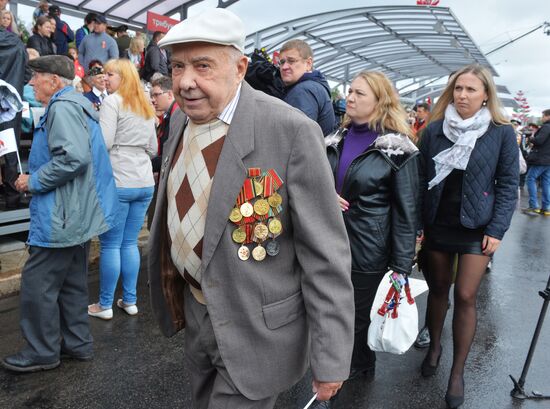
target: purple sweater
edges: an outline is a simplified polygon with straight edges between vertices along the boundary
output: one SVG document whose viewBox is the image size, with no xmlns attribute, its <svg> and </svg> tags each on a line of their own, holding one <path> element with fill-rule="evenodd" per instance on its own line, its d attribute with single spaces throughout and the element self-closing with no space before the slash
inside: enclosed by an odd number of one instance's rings
<svg viewBox="0 0 550 409">
<path fill-rule="evenodd" d="M 352 124 L 347 133 L 340 156 L 340 158 L 337 172 L 336 187 L 337 192 L 340 194 L 342 189 L 345 176 L 347 171 L 353 160 L 365 151 L 375 140 L 379 134 L 369 128 L 368 123 L 362 124 Z"/>
</svg>

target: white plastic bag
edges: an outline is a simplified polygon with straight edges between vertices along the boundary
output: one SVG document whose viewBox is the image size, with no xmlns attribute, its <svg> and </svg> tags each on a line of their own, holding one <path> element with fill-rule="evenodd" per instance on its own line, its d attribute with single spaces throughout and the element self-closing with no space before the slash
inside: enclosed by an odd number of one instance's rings
<svg viewBox="0 0 550 409">
<path fill-rule="evenodd" d="M 383 279 L 378 289 L 373 306 L 374 315 L 371 314 L 371 322 L 368 333 L 368 344 L 371 350 L 396 354 L 402 354 L 409 350 L 415 340 L 418 333 L 418 312 L 416 304 L 411 294 L 410 286 L 408 280 L 406 285 L 402 287 L 399 294 L 391 284 L 389 277 L 394 272 L 390 271 Z M 395 308 L 391 309 L 388 308 L 393 300 Z"/>
</svg>

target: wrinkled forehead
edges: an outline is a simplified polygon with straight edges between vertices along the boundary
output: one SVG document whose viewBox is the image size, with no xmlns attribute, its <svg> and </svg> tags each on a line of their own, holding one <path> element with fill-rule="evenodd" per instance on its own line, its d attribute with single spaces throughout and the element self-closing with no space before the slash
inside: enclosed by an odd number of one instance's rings
<svg viewBox="0 0 550 409">
<path fill-rule="evenodd" d="M 229 50 L 232 46 L 228 46 L 203 42 L 190 42 L 186 43 L 182 43 L 171 45 L 171 60 L 179 62 L 189 62 L 193 60 L 199 59 L 217 61 L 222 59 L 229 55 Z"/>
</svg>

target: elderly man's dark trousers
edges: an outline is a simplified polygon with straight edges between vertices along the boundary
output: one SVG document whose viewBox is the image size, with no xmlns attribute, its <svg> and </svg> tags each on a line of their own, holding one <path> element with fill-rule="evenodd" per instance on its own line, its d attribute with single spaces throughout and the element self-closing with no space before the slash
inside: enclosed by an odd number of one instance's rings
<svg viewBox="0 0 550 409">
<path fill-rule="evenodd" d="M 29 246 L 29 256 L 22 273 L 20 300 L 21 306 L 21 316 L 20 325 L 27 345 L 22 352 L 25 356 L 39 362 L 52 362 L 59 359 L 61 349 L 74 356 L 90 356 L 92 352 L 92 340 L 87 313 L 88 295 L 87 281 L 89 241 L 80 245 L 64 248 L 49 248 Z"/>
</svg>

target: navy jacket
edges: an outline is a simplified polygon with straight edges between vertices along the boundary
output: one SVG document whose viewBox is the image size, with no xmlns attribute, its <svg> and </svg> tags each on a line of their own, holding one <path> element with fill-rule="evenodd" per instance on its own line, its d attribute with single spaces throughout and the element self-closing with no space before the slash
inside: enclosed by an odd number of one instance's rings
<svg viewBox="0 0 550 409">
<path fill-rule="evenodd" d="M 336 120 L 330 96 L 330 88 L 324 76 L 318 70 L 313 72 L 304 74 L 297 82 L 286 89 L 286 93 L 284 101 L 303 112 L 310 118 L 318 123 L 325 137 L 334 131 L 336 127 Z"/>
<path fill-rule="evenodd" d="M 508 125 L 496 125 L 492 123 L 485 134 L 477 140 L 464 173 L 462 191 L 462 199 L 460 215 L 461 224 L 468 228 L 476 228 L 485 227 L 485 234 L 500 240 L 509 227 L 516 203 L 519 178 L 519 157 L 516 136 L 512 127 Z M 432 158 L 445 149 L 450 148 L 453 144 L 443 133 L 442 127 L 443 121 L 439 120 L 429 124 L 425 130 L 420 145 L 420 150 L 423 157 L 425 174 L 424 183 L 424 204 L 423 215 L 424 225 L 431 225 L 435 220 L 445 180 L 428 191 L 427 184 L 435 175 L 435 166 Z"/>
<path fill-rule="evenodd" d="M 550 166 L 550 121 L 547 121 L 539 128 L 535 134 L 530 140 L 533 144 L 533 147 L 527 158 L 527 162 L 531 165 L 535 165 Z"/>
<path fill-rule="evenodd" d="M 99 110 L 99 108 L 101 105 L 101 99 L 92 91 L 90 91 L 86 93 L 83 93 L 83 96 L 87 98 L 93 105 L 96 110 Z"/>
<path fill-rule="evenodd" d="M 57 48 L 56 53 L 59 55 L 66 55 L 68 51 L 68 43 L 73 42 L 74 40 L 74 34 L 72 30 L 68 24 L 57 16 L 53 16 L 56 22 L 55 41 Z"/>
</svg>

